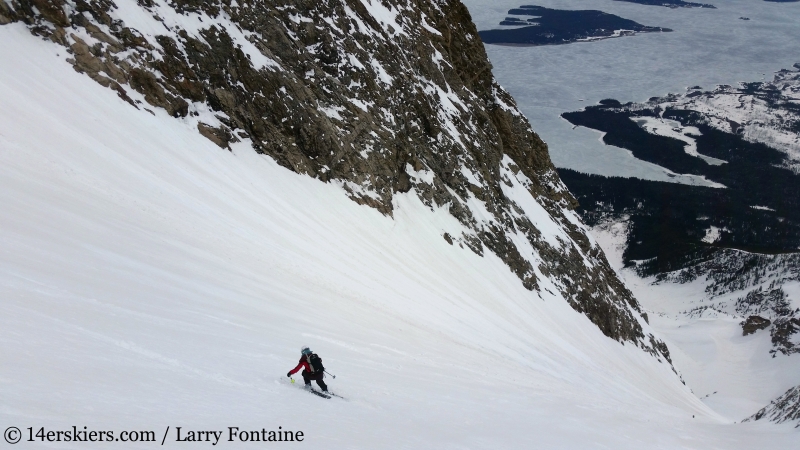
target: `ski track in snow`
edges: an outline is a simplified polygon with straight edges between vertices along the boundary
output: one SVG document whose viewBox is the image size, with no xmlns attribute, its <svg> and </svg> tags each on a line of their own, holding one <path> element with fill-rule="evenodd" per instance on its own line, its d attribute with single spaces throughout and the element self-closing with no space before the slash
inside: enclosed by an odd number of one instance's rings
<svg viewBox="0 0 800 450">
<path fill-rule="evenodd" d="M 221 431 L 227 427 L 303 430 L 308 444 L 329 448 L 699 448 L 793 448 L 800 434 L 787 426 L 733 423 L 699 401 L 669 368 L 641 350 L 612 341 L 564 301 L 529 292 L 495 255 L 481 257 L 443 241 L 442 230 L 460 230 L 458 222 L 444 210 L 431 212 L 411 194 L 398 196 L 394 220 L 348 200 L 341 187 L 292 173 L 253 151 L 246 140 L 227 153 L 199 135 L 191 124 L 169 118 L 164 111 L 138 111 L 68 65 L 58 53 L 64 51 L 34 37 L 20 24 L 0 27 L 0 225 L 0 423 L 57 430 L 84 424 L 98 430 L 163 429 L 168 425 Z M 301 344 L 310 345 L 338 377 L 328 384 L 351 401 L 322 400 L 282 385 L 281 380 L 296 363 Z M 83 448 L 86 444 L 60 442 L 57 448 Z"/>
</svg>

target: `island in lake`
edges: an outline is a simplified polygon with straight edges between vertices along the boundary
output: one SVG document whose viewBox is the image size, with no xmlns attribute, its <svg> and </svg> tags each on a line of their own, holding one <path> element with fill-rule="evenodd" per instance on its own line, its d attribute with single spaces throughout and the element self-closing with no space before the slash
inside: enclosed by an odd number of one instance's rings
<svg viewBox="0 0 800 450">
<path fill-rule="evenodd" d="M 649 32 L 668 32 L 673 30 L 667 28 L 646 26 L 624 18 L 597 10 L 560 10 L 531 5 L 524 5 L 519 8 L 509 10 L 508 15 L 499 25 L 517 27 L 480 31 L 479 35 L 485 44 L 532 46 L 563 44 L 625 36 Z M 527 20 L 516 16 L 530 16 Z"/>
<path fill-rule="evenodd" d="M 618 1 L 622 1 L 646 5 L 657 6 L 661 6 L 673 8 L 685 7 L 686 8 L 707 8 L 716 9 L 715 5 L 687 2 L 680 0 L 615 0 Z M 766 0 L 769 1 L 800 1 L 798 0 Z"/>
</svg>

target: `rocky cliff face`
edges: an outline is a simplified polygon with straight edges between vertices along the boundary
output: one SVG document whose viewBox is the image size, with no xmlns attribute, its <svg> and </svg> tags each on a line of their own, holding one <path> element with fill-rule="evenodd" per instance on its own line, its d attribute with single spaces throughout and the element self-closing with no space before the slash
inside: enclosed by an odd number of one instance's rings
<svg viewBox="0 0 800 450">
<path fill-rule="evenodd" d="M 354 201 L 393 215 L 393 196 L 410 191 L 432 209 L 444 208 L 464 226 L 458 234 L 443 233 L 443 239 L 481 255 L 488 251 L 502 259 L 528 289 L 561 296 L 614 340 L 633 342 L 657 356 L 670 360 L 666 346 L 644 332 L 639 305 L 613 271 L 572 210 L 575 202 L 554 171 L 546 147 L 517 108 L 513 100 L 495 81 L 484 48 L 466 8 L 457 0 L 10 0 L 0 1 L 0 24 L 22 22 L 35 34 L 67 48 L 73 68 L 114 91 L 133 107 L 150 111 L 161 108 L 225 149 L 233 141 L 247 140 L 256 151 L 270 156 L 289 169 L 341 186 Z"/>
</svg>

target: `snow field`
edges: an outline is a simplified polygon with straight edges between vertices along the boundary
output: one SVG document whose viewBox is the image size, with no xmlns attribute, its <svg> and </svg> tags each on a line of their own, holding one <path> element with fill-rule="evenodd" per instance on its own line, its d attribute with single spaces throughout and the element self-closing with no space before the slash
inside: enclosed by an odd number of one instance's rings
<svg viewBox="0 0 800 450">
<path fill-rule="evenodd" d="M 164 111 L 138 111 L 66 64 L 61 49 L 31 36 L 22 25 L 0 26 L 0 329 L 0 425 L 56 429 L 86 425 L 99 430 L 153 429 L 159 437 L 166 425 L 202 430 L 282 428 L 304 431 L 307 444 L 336 448 L 750 448 L 768 442 L 775 448 L 792 448 L 800 435 L 790 428 L 761 424 L 733 425 L 700 402 L 666 365 L 635 348 L 612 341 L 562 300 L 529 292 L 500 260 L 488 253 L 484 258 L 445 242 L 441 233 L 457 234 L 460 225 L 444 211 L 430 211 L 412 195 L 398 196 L 394 219 L 348 200 L 340 187 L 297 175 L 258 155 L 244 142 L 225 152 Z M 283 380 L 296 363 L 303 343 L 318 351 L 337 380 L 327 380 L 332 390 L 348 398 L 325 400 L 298 391 Z M 80 448 L 85 445 L 61 442 L 53 448 Z"/>
</svg>

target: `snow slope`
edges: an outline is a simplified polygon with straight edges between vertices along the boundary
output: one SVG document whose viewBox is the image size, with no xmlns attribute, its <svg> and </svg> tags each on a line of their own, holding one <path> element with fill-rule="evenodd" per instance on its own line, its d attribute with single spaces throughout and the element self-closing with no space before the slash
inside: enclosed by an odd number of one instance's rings
<svg viewBox="0 0 800 450">
<path fill-rule="evenodd" d="M 394 220 L 349 200 L 340 187 L 293 173 L 253 151 L 246 140 L 226 152 L 162 111 L 136 111 L 110 91 L 74 71 L 57 53 L 64 50 L 32 37 L 24 27 L 14 23 L 0 29 L 0 325 L 0 425 L 58 430 L 77 425 L 101 430 L 154 429 L 159 440 L 166 426 L 218 430 L 229 427 L 303 430 L 307 443 L 327 448 L 715 448 L 796 448 L 800 434 L 789 426 L 735 424 L 712 411 L 684 387 L 668 365 L 637 349 L 611 340 L 565 302 L 531 293 L 491 252 L 482 257 L 443 241 L 441 231 L 461 226 L 446 211 L 430 211 L 412 193 L 397 197 Z M 325 400 L 305 394 L 282 381 L 296 362 L 301 344 L 311 345 L 338 378 L 328 383 L 348 400 Z M 82 448 L 86 443 L 48 443 L 53 448 Z M 166 445 L 193 447 L 176 441 L 172 430 Z"/>
</svg>

